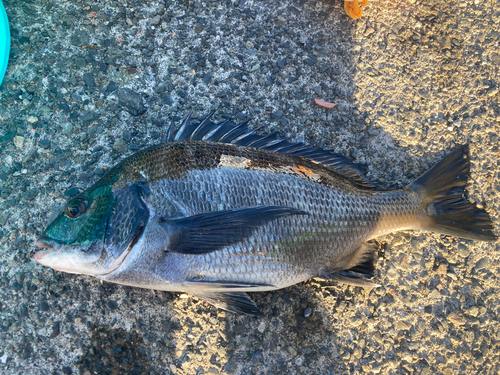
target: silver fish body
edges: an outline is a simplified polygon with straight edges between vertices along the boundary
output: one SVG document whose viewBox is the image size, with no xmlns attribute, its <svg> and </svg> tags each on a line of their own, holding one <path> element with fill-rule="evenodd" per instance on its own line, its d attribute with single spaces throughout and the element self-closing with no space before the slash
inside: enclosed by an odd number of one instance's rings
<svg viewBox="0 0 500 375">
<path fill-rule="evenodd" d="M 198 296 L 219 307 L 258 316 L 259 310 L 244 292 L 273 290 L 293 285 L 313 277 L 321 277 L 369 287 L 376 257 L 375 250 L 367 241 L 389 232 L 411 229 L 423 229 L 481 240 L 495 240 L 489 215 L 464 198 L 464 188 L 468 180 L 469 163 L 467 146 L 458 147 L 440 163 L 409 186 L 396 191 L 380 191 L 369 188 L 357 169 L 346 162 L 345 158 L 286 143 L 285 150 L 272 151 L 276 144 L 246 130 L 231 140 L 223 139 L 234 130 L 207 121 L 193 127 L 188 119 L 178 131 L 168 135 L 171 141 L 142 151 L 124 160 L 87 191 L 70 202 L 61 217 L 64 229 L 72 225 L 66 215 L 78 220 L 84 215 L 107 229 L 97 230 L 83 223 L 84 232 L 101 252 L 90 260 L 87 250 L 81 271 L 107 281 L 138 287 L 169 291 L 182 291 Z M 74 248 L 81 248 L 82 229 L 69 240 L 56 241 L 55 230 L 50 225 L 39 243 L 52 249 L 34 255 L 40 263 L 65 271 L 79 272 Z M 105 205 L 98 211 L 98 202 L 112 202 L 107 210 Z M 103 197 L 91 192 L 104 190 L 108 193 Z M 218 144 L 213 142 L 217 132 L 221 133 Z M 69 255 L 62 261 L 61 249 Z M 93 209 L 101 215 L 87 213 Z"/>
<path fill-rule="evenodd" d="M 294 176 L 229 166 L 220 166 L 210 170 L 191 170 L 183 179 L 165 179 L 149 184 L 149 194 L 146 200 L 153 213 L 142 238 L 132 250 L 127 267 L 104 277 L 110 281 L 124 283 L 123 274 L 135 274 L 138 268 L 148 270 L 139 284 L 134 276 L 130 285 L 166 290 L 178 290 L 185 280 L 213 280 L 246 284 L 272 285 L 255 288 L 236 288 L 240 290 L 267 290 L 286 287 L 316 276 L 320 270 L 341 270 L 351 268 L 350 257 L 363 243 L 388 231 L 404 229 L 413 229 L 417 219 L 418 200 L 405 191 L 389 192 L 368 192 L 343 184 L 325 186 L 312 181 Z M 308 213 L 307 215 L 292 215 L 274 220 L 257 228 L 251 236 L 237 243 L 206 254 L 185 254 L 165 251 L 165 245 L 170 240 L 162 228 L 158 228 L 157 222 L 166 218 L 186 217 L 211 212 L 259 206 L 278 206 L 293 207 Z M 398 218 L 391 223 L 381 220 L 382 216 Z M 134 255 L 145 263 L 140 266 L 131 259 Z M 184 292 L 192 291 L 188 282 L 184 287 Z M 191 144 L 193 149 L 201 145 Z M 199 289 L 200 285 L 194 285 L 193 289 Z M 209 289 L 220 291 L 215 287 Z"/>
</svg>

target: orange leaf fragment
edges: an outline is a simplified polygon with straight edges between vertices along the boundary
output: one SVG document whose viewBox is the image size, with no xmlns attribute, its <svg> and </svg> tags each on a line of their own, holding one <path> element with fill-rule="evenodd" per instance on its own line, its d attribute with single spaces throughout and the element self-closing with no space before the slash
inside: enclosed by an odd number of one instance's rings
<svg viewBox="0 0 500 375">
<path fill-rule="evenodd" d="M 351 18 L 356 19 L 360 18 L 362 15 L 362 10 L 359 5 L 366 6 L 368 5 L 368 0 L 361 0 L 361 4 L 359 4 L 359 0 L 353 0 L 355 1 L 350 0 L 352 1 L 344 1 L 344 8 L 346 12 Z"/>
<path fill-rule="evenodd" d="M 394 299 L 397 299 L 397 295 L 395 291 L 393 289 L 389 289 L 388 292 Z"/>
<path fill-rule="evenodd" d="M 314 99 L 315 103 L 320 106 L 325 108 L 330 109 L 334 108 L 336 105 L 336 103 L 332 103 L 319 99 Z"/>
</svg>

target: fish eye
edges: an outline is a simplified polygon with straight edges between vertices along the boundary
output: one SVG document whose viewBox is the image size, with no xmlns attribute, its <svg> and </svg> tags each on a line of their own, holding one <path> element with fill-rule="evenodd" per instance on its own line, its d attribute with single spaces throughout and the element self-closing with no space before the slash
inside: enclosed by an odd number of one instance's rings
<svg viewBox="0 0 500 375">
<path fill-rule="evenodd" d="M 69 203 L 66 210 L 66 215 L 70 218 L 78 218 L 78 217 L 86 212 L 88 205 L 88 200 L 84 198 L 76 198 Z"/>
</svg>

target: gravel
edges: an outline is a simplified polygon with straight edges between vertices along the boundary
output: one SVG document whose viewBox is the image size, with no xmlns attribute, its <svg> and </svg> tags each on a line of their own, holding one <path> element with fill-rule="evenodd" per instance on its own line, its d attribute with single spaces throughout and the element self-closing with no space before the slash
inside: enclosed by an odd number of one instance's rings
<svg viewBox="0 0 500 375">
<path fill-rule="evenodd" d="M 500 372 L 499 244 L 468 241 L 424 232 L 404 232 L 383 236 L 375 281 L 382 286 L 369 290 L 314 279 L 280 291 L 251 295 L 265 315 L 257 319 L 220 311 L 195 298 L 104 283 L 90 277 L 62 274 L 34 263 L 36 238 L 68 197 L 95 182 L 111 166 L 141 148 L 158 143 L 171 120 L 179 121 L 191 111 L 197 120 L 217 105 L 219 121 L 231 115 L 267 132 L 278 131 L 282 137 L 345 155 L 368 166 L 368 175 L 386 188 L 397 188 L 409 183 L 458 144 L 471 144 L 472 176 L 469 195 L 488 209 L 499 229 L 500 185 L 498 135 L 500 128 L 500 55 L 498 51 L 500 11 L 487 2 L 414 0 L 370 2 L 359 21 L 347 18 L 341 1 L 208 1 L 108 0 L 46 1 L 4 0 L 11 26 L 12 44 L 10 63 L 0 93 L 0 372 L 4 374 L 34 373 L 99 374 L 129 373 L 142 374 L 393 373 L 442 374 L 469 373 L 495 374 Z M 330 111 L 314 104 L 314 98 L 338 104 Z"/>
</svg>

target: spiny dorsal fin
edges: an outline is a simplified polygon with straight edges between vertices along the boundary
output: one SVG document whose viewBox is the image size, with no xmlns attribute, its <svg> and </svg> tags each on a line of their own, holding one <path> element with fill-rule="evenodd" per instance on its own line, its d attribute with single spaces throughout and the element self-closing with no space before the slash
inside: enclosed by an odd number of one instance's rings
<svg viewBox="0 0 500 375">
<path fill-rule="evenodd" d="M 171 124 L 167 135 L 162 141 L 168 142 L 197 141 L 215 142 L 232 144 L 256 148 L 268 151 L 276 152 L 288 155 L 304 157 L 330 168 L 348 178 L 357 185 L 363 188 L 373 188 L 374 184 L 366 179 L 363 167 L 359 164 L 352 163 L 348 158 L 331 152 L 306 146 L 302 143 L 293 143 L 279 138 L 277 132 L 266 135 L 262 135 L 255 133 L 261 128 L 255 129 L 248 129 L 248 120 L 239 124 L 235 124 L 229 119 L 217 124 L 211 121 L 211 118 L 214 114 L 216 110 L 212 110 L 199 124 L 193 124 L 191 121 L 192 112 L 190 112 L 177 130 L 174 123 Z"/>
</svg>

